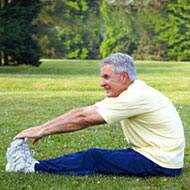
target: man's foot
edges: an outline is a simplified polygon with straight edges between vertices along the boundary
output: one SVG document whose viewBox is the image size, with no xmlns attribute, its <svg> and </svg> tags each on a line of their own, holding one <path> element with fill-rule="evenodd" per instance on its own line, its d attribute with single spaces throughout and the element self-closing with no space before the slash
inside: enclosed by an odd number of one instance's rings
<svg viewBox="0 0 190 190">
<path fill-rule="evenodd" d="M 35 172 L 34 166 L 36 163 L 40 163 L 37 160 L 33 159 L 31 154 L 27 142 L 26 144 L 26 139 L 16 139 L 12 141 L 7 150 L 6 156 L 7 158 L 7 162 L 6 169 L 5 167 L 6 172 L 19 172 L 30 173 Z"/>
</svg>

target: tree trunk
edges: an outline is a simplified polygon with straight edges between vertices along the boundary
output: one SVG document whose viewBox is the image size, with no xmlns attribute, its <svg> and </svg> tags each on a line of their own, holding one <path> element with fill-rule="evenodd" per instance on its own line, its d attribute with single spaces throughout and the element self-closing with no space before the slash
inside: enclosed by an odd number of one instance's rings
<svg viewBox="0 0 190 190">
<path fill-rule="evenodd" d="M 4 4 L 3 0 L 0 0 L 0 8 L 3 8 L 3 4 Z"/>
<path fill-rule="evenodd" d="M 0 67 L 2 64 L 2 52 L 0 50 Z"/>
<path fill-rule="evenodd" d="M 4 6 L 5 8 L 8 4 L 8 0 L 4 0 Z"/>
<path fill-rule="evenodd" d="M 161 0 L 155 0 L 154 3 L 155 9 L 160 10 L 161 6 Z"/>
<path fill-rule="evenodd" d="M 6 67 L 9 63 L 8 56 L 6 52 L 4 52 L 4 64 Z"/>
</svg>

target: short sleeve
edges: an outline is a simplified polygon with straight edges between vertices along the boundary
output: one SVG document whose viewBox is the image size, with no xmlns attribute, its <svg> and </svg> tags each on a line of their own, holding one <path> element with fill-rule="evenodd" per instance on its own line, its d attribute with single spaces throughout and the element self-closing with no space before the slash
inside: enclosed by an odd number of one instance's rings
<svg viewBox="0 0 190 190">
<path fill-rule="evenodd" d="M 101 101 L 96 103 L 95 106 L 97 107 L 97 111 L 103 118 L 106 122 L 110 124 L 115 122 L 119 122 L 130 117 L 132 117 L 143 113 L 147 111 L 147 107 L 144 103 L 141 97 L 137 94 L 136 95 L 134 94 L 133 96 L 129 96 L 127 95 L 119 97 L 113 98 L 105 98 L 105 99 Z"/>
</svg>

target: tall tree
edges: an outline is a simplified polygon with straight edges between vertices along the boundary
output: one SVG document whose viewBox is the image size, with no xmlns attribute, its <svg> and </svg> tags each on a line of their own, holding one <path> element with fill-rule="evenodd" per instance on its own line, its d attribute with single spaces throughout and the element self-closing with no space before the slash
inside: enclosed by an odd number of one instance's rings
<svg viewBox="0 0 190 190">
<path fill-rule="evenodd" d="M 137 46 L 138 36 L 138 35 L 134 27 L 135 17 L 131 14 L 128 13 L 128 5 L 127 5 L 120 3 L 122 1 L 113 1 L 106 2 L 108 1 L 103 1 L 101 5 L 101 12 L 103 19 L 104 23 L 103 24 L 103 29 L 104 39 L 101 45 L 100 51 L 102 56 L 106 56 L 111 53 L 120 51 L 125 52 L 127 52 L 131 54 Z"/>
<path fill-rule="evenodd" d="M 116 0 L 114 1 L 103 1 L 101 8 L 102 13 L 104 21 L 104 35 L 105 33 L 104 39 L 101 45 L 101 54 L 104 56 L 109 54 L 112 52 L 120 51 L 125 52 L 132 54 L 137 58 L 142 59 L 161 59 L 163 53 L 162 49 L 163 49 L 157 41 L 156 37 L 157 35 L 156 27 L 157 23 L 161 18 L 161 11 L 163 4 L 163 0 L 159 0 L 151 1 L 153 0 L 136 1 Z"/>
<path fill-rule="evenodd" d="M 82 59 L 87 58 L 97 58 L 99 55 L 99 48 L 101 41 L 100 21 L 99 20 L 100 16 L 99 12 L 99 8 L 100 0 L 91 1 L 89 0 L 78 0 L 74 1 L 70 0 L 59 0 L 55 1 L 47 0 L 42 2 L 42 9 L 38 17 L 35 22 L 38 25 L 40 32 L 35 36 L 41 46 L 44 57 L 57 58 L 63 58 L 61 57 L 70 58 L 78 58 Z"/>
<path fill-rule="evenodd" d="M 59 38 L 62 43 L 62 47 L 63 47 L 62 51 L 64 55 L 64 57 L 69 58 L 78 58 L 82 59 L 87 58 L 95 58 L 99 57 L 99 48 L 101 41 L 101 29 L 100 31 L 101 23 L 99 9 L 100 0 L 91 1 L 89 0 L 76 0 L 78 1 L 65 0 L 62 12 L 64 20 L 64 24 L 60 32 L 59 33 Z"/>
<path fill-rule="evenodd" d="M 40 64 L 39 58 L 40 60 L 40 49 L 36 42 L 34 41 L 33 36 L 36 32 L 35 27 L 32 22 L 39 12 L 40 8 L 40 0 L 10 0 L 5 2 L 1 4 L 0 15 L 1 16 L 0 23 L 1 27 L 0 32 L 0 49 L 4 56 L 4 65 L 9 64 L 9 65 L 14 64 L 27 64 L 37 66 Z"/>
<path fill-rule="evenodd" d="M 161 23 L 160 21 L 160 26 L 158 29 L 159 33 L 159 37 L 160 43 L 164 43 L 167 48 L 167 59 L 172 60 L 180 60 L 189 61 L 190 59 L 190 4 L 189 0 L 176 0 L 172 1 L 169 1 L 165 9 L 164 16 L 164 21 L 163 19 Z"/>
<path fill-rule="evenodd" d="M 1 24 L 0 31 L 0 60 L 1 58 L 0 63 L 0 65 L 8 65 L 8 57 L 7 52 L 6 52 L 4 47 L 3 46 L 3 42 L 2 44 L 3 40 L 4 26 L 3 28 L 4 24 L 3 19 L 3 8 L 7 7 L 8 3 L 8 0 L 1 0 L 0 3 L 1 4 L 0 9 L 0 26 Z"/>
<path fill-rule="evenodd" d="M 63 8 L 64 0 L 55 0 L 57 1 L 47 0 L 45 1 L 41 0 L 41 10 L 38 16 L 35 20 L 34 22 L 38 27 L 38 32 L 35 36 L 35 38 L 38 42 L 41 48 L 43 57 L 56 58 L 61 58 L 62 54 L 61 49 L 62 49 L 62 45 L 57 35 L 60 30 L 63 26 L 64 20 L 62 13 Z"/>
</svg>

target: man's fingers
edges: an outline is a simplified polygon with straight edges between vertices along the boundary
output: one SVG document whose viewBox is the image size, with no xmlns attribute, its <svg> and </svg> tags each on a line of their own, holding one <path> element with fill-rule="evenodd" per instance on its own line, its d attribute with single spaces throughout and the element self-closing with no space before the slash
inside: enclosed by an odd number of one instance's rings
<svg viewBox="0 0 190 190">
<path fill-rule="evenodd" d="M 33 128 L 29 128 L 24 130 L 16 135 L 14 139 L 25 138 L 31 139 L 34 145 L 39 139 L 43 138 L 42 137 L 41 132 L 40 133 L 39 127 L 31 127 Z"/>
<path fill-rule="evenodd" d="M 25 138 L 26 138 L 26 135 L 22 134 L 24 133 L 21 133 L 17 134 L 14 138 L 14 139 Z"/>
<path fill-rule="evenodd" d="M 29 137 L 23 134 L 19 134 L 15 136 L 14 139 L 22 139 L 23 138 L 32 139 L 32 143 L 35 144 L 39 141 L 40 138 Z"/>
<path fill-rule="evenodd" d="M 14 137 L 14 139 L 27 138 L 33 138 L 31 136 L 23 131 L 24 132 L 21 132 Z"/>
</svg>

